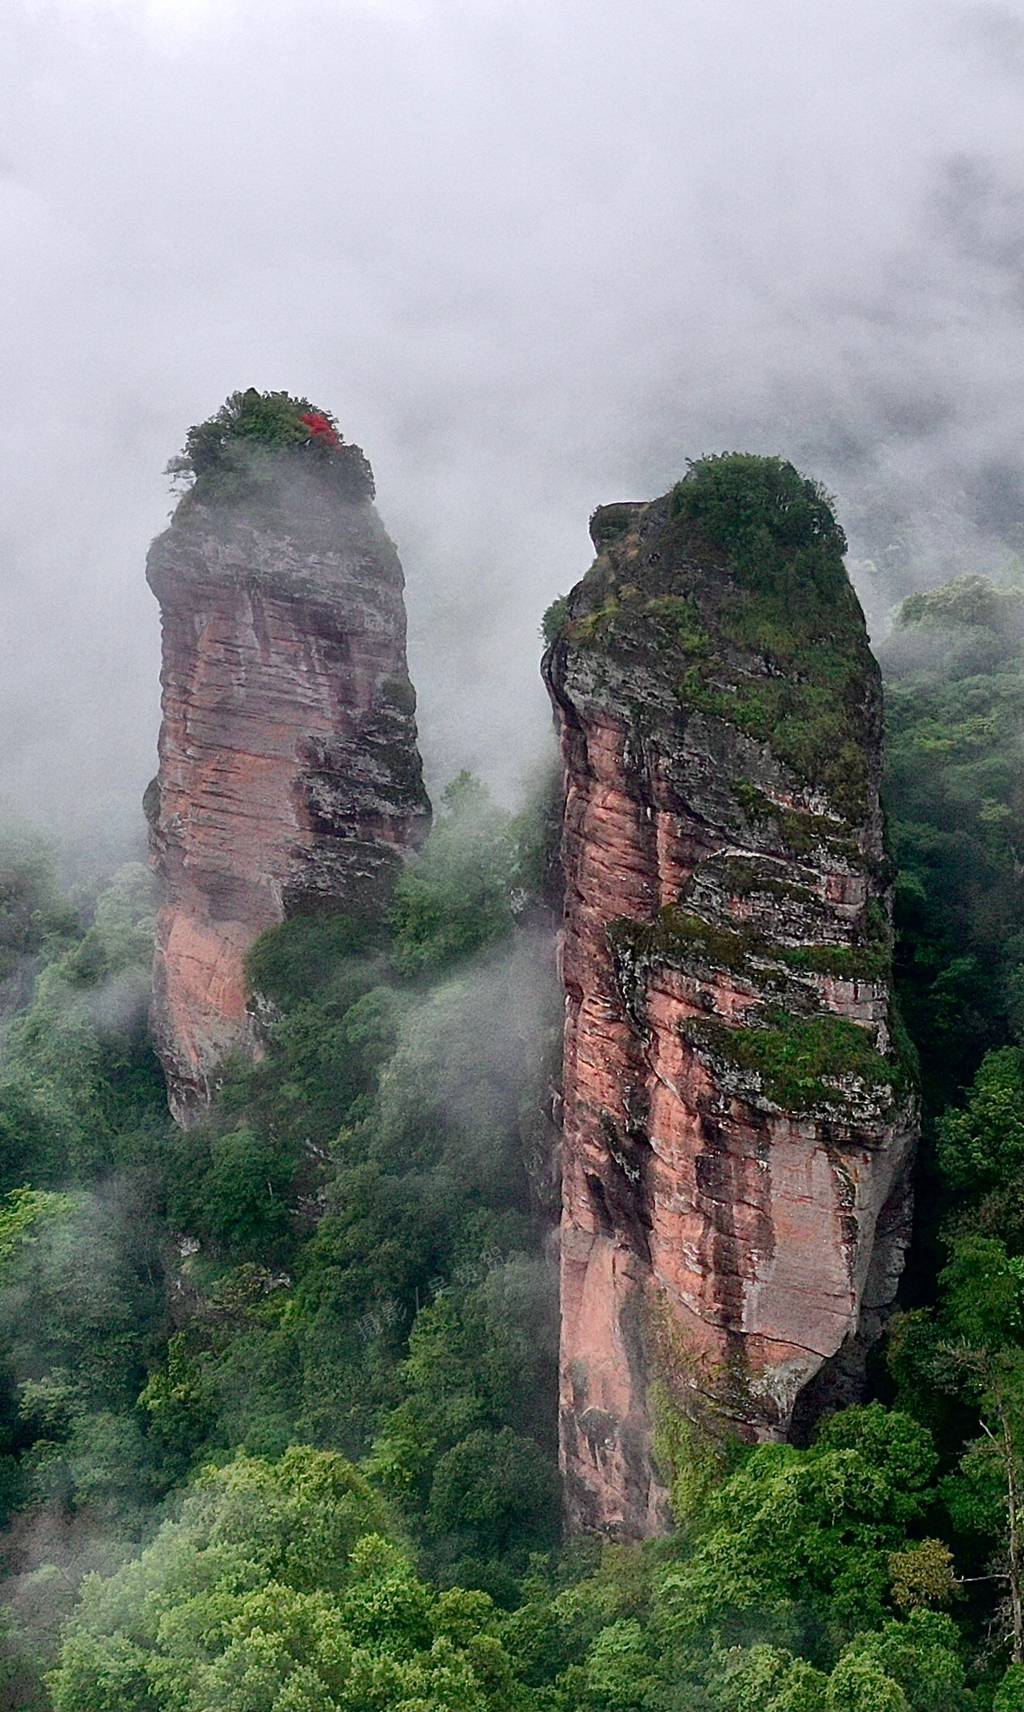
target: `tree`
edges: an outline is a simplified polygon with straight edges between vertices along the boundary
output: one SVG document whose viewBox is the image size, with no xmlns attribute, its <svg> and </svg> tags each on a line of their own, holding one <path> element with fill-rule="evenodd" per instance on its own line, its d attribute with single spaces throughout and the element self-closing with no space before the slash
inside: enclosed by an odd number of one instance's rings
<svg viewBox="0 0 1024 1712">
<path fill-rule="evenodd" d="M 535 1442 L 504 1427 L 496 1431 L 479 1428 L 453 1447 L 438 1462 L 432 1484 L 426 1519 L 427 1530 L 436 1537 L 449 1536 L 463 1540 L 484 1558 L 500 1555 L 514 1545 L 540 1547 L 552 1544 L 557 1532 L 558 1506 L 557 1476 L 551 1462 Z"/>
<path fill-rule="evenodd" d="M 985 1233 L 1024 1247 L 1024 1054 L 1019 1047 L 1005 1047 L 987 1053 L 976 1075 L 964 1106 L 946 1111 L 938 1122 L 938 1160 L 961 1230 L 975 1225 Z"/>
<path fill-rule="evenodd" d="M 864 1685 L 873 1675 L 880 1687 L 879 1707 L 887 1705 L 886 1694 L 896 1705 L 909 1707 L 909 1712 L 966 1712 L 976 1704 L 967 1687 L 960 1635 L 951 1617 L 945 1613 L 917 1609 L 904 1621 L 889 1620 L 879 1630 L 858 1635 L 846 1649 L 830 1677 L 826 1707 L 861 1712 L 861 1707 L 875 1709 Z M 893 1694 L 890 1684 L 894 1684 L 903 1696 L 902 1703 Z"/>
<path fill-rule="evenodd" d="M 516 856 L 509 815 L 496 806 L 484 785 L 464 771 L 445 790 L 440 814 L 422 853 L 407 866 L 398 882 L 392 917 L 398 965 L 408 973 L 437 969 L 461 959 L 508 932 L 512 924 L 512 900 Z"/>
<path fill-rule="evenodd" d="M 954 1247 L 952 1259 L 939 1280 L 945 1292 L 944 1319 L 952 1335 L 937 1351 L 938 1372 L 954 1384 L 959 1380 L 977 1407 L 981 1437 L 970 1443 L 961 1459 L 959 1476 L 947 1482 L 947 1497 L 955 1518 L 982 1531 L 1000 1531 L 1006 1568 L 993 1571 L 993 1579 L 1005 1580 L 1008 1596 L 1011 1655 L 1014 1663 L 1024 1663 L 1024 1351 L 1015 1340 L 1020 1327 L 1024 1289 L 1024 1262 L 1013 1260 L 999 1240 L 971 1234 Z"/>
<path fill-rule="evenodd" d="M 438 1595 L 417 1577 L 408 1556 L 387 1534 L 387 1512 L 356 1470 L 337 1455 L 294 1446 L 277 1464 L 245 1457 L 206 1475 L 186 1500 L 179 1518 L 166 1523 L 140 1557 L 109 1578 L 90 1577 L 49 1681 L 55 1712 L 280 1712 L 367 1712 L 367 1708 L 416 1708 L 416 1712 L 522 1712 L 536 1702 L 516 1680 L 512 1661 L 497 1636 L 494 1610 L 485 1595 Z"/>
<path fill-rule="evenodd" d="M 678 1645 L 693 1646 L 705 1639 L 744 1639 L 755 1616 L 765 1639 L 824 1657 L 823 1642 L 833 1647 L 885 1620 L 891 1588 L 890 1552 L 904 1545 L 908 1528 L 926 1511 L 937 1460 L 929 1432 L 905 1415 L 874 1404 L 838 1413 L 826 1423 L 808 1452 L 777 1444 L 757 1446 L 708 1502 L 702 1529 L 689 1556 L 660 1580 L 655 1591 L 656 1622 Z"/>
<path fill-rule="evenodd" d="M 237 500 L 253 494 L 271 475 L 275 461 L 294 454 L 310 454 L 319 470 L 328 472 L 347 499 L 373 498 L 373 477 L 360 448 L 344 443 L 333 416 L 302 397 L 250 388 L 232 393 L 213 416 L 189 429 L 183 450 L 169 461 L 166 472 L 181 481 L 194 482 L 193 494 L 203 501 Z"/>
<path fill-rule="evenodd" d="M 880 656 L 886 681 L 887 766 L 885 788 L 892 847 L 899 869 L 896 891 L 897 970 L 906 1021 L 921 1054 L 925 1091 L 939 1106 L 959 1094 L 986 1050 L 1015 1037 L 1020 1019 L 1024 946 L 1020 936 L 1024 801 L 1017 752 L 1024 697 L 1021 590 L 1001 588 L 980 577 L 966 577 L 906 600 Z"/>
</svg>

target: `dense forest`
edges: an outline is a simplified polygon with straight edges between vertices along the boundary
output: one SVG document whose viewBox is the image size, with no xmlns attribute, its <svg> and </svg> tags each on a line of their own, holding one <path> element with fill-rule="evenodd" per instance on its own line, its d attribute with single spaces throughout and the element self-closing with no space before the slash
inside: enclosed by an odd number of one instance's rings
<svg viewBox="0 0 1024 1712">
<path fill-rule="evenodd" d="M 209 1118 L 184 1133 L 171 1123 L 146 1023 L 155 900 L 141 865 L 68 888 L 44 845 L 11 831 L 0 846 L 0 1505 L 3 1511 L 3 1705 L 37 1712 L 906 1712 L 1015 1712 L 1024 1700 L 1024 1023 L 1024 769 L 1024 582 L 968 576 L 904 603 L 883 646 L 888 738 L 887 810 L 895 877 L 899 998 L 921 1065 L 926 1119 L 917 1172 L 917 1229 L 900 1309 L 873 1361 L 869 1400 L 828 1417 L 807 1446 L 661 1443 L 677 1526 L 669 1538 L 634 1547 L 562 1540 L 555 1440 L 556 1291 L 549 1118 L 561 1019 L 554 971 L 556 782 L 514 816 L 466 774 L 447 789 L 426 846 L 408 863 L 386 920 L 302 914 L 260 939 L 247 966 L 267 1049 L 258 1063 L 231 1063 Z"/>
</svg>

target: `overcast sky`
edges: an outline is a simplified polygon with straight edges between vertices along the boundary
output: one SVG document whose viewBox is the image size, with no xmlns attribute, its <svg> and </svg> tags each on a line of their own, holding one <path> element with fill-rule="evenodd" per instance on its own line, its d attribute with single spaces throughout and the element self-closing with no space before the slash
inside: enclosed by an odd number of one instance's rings
<svg viewBox="0 0 1024 1712">
<path fill-rule="evenodd" d="M 858 579 L 876 634 L 895 595 L 963 568 L 998 566 L 1015 546 L 1024 506 L 1024 5 L 937 0 L 555 0 L 6 0 L 0 15 L 0 354 L 4 379 L 0 500 L 0 801 L 39 820 L 138 829 L 138 796 L 154 768 L 159 627 L 143 571 L 146 547 L 171 505 L 163 467 L 188 428 L 237 387 L 288 388 L 329 407 L 374 463 L 380 508 L 406 564 L 412 664 L 431 779 L 469 765 L 509 789 L 537 763 L 550 723 L 537 676 L 539 614 L 587 569 L 587 518 L 596 503 L 663 492 L 696 454 L 733 447 L 786 453 L 837 491 Z"/>
</svg>

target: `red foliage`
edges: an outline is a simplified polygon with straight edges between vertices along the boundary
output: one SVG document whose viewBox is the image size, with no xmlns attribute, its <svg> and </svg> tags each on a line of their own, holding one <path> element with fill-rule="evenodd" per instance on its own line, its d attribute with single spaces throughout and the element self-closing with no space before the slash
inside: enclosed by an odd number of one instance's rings
<svg viewBox="0 0 1024 1712">
<path fill-rule="evenodd" d="M 300 419 L 309 429 L 311 438 L 317 439 L 332 447 L 340 446 L 340 437 L 330 420 L 320 412 L 307 412 L 302 415 Z"/>
</svg>

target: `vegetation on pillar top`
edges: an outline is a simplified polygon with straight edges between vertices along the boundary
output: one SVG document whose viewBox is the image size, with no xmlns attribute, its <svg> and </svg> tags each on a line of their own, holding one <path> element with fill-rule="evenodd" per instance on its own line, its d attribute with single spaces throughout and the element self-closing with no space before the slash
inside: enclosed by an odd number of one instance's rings
<svg viewBox="0 0 1024 1712">
<path fill-rule="evenodd" d="M 271 481 L 286 459 L 322 476 L 340 498 L 355 501 L 374 498 L 372 470 L 360 447 L 345 443 L 333 415 L 305 399 L 280 391 L 263 392 L 250 388 L 232 393 L 214 415 L 189 429 L 183 449 L 167 464 L 167 473 L 188 486 L 183 500 L 216 503 L 245 498 Z"/>
<path fill-rule="evenodd" d="M 870 759 L 877 738 L 878 672 L 869 650 L 863 616 L 844 565 L 846 538 L 824 489 L 781 458 L 728 452 L 696 460 L 666 498 L 628 516 L 624 533 L 603 540 L 598 561 L 562 607 L 557 602 L 544 617 L 548 642 L 561 638 L 629 665 L 640 662 L 670 684 L 681 708 L 727 722 L 771 750 L 806 785 L 824 792 L 833 808 L 852 821 L 862 817 L 867 807 Z"/>
<path fill-rule="evenodd" d="M 695 546 L 705 545 L 725 555 L 728 584 L 721 597 L 715 628 L 724 647 L 696 659 L 679 687 L 682 701 L 726 719 L 771 748 L 802 780 L 824 789 L 835 807 L 852 819 L 865 812 L 871 734 L 865 719 L 877 670 L 870 654 L 862 613 L 844 565 L 846 539 L 825 489 L 782 459 L 734 453 L 700 459 L 673 491 L 669 508 Z M 756 655 L 756 667 L 751 673 L 738 650 Z"/>
<path fill-rule="evenodd" d="M 850 591 L 843 560 L 847 545 L 845 535 L 835 516 L 832 501 L 820 483 L 801 475 L 788 460 L 742 453 L 723 453 L 689 461 L 687 476 L 671 491 L 670 512 L 696 526 L 707 541 L 728 553 L 732 567 L 742 585 L 758 593 L 772 591 L 790 596 L 799 590 L 827 603 L 846 603 Z"/>
</svg>

